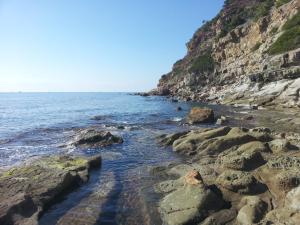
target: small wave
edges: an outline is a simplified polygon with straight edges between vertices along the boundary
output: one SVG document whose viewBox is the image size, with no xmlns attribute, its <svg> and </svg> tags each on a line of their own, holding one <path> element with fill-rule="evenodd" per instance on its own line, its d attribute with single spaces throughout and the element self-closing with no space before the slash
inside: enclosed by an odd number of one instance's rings
<svg viewBox="0 0 300 225">
<path fill-rule="evenodd" d="M 108 160 L 116 160 L 122 157 L 123 155 L 121 153 L 117 152 L 104 152 L 102 153 L 101 154 L 102 158 Z"/>
<path fill-rule="evenodd" d="M 171 119 L 171 121 L 178 122 L 182 121 L 184 119 L 181 117 L 175 117 Z"/>
</svg>

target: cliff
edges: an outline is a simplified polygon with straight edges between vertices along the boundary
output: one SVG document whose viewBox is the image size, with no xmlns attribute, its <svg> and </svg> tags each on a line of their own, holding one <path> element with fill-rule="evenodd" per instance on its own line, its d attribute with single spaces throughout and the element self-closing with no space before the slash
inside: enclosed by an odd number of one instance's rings
<svg viewBox="0 0 300 225">
<path fill-rule="evenodd" d="M 207 22 L 199 29 L 195 33 L 192 38 L 187 44 L 187 53 L 185 57 L 174 64 L 171 72 L 162 76 L 154 93 L 173 96 L 185 100 L 205 101 L 226 104 L 269 105 L 296 107 L 300 107 L 299 91 L 300 87 L 300 23 L 299 0 L 226 0 L 220 13 L 213 19 Z"/>
</svg>

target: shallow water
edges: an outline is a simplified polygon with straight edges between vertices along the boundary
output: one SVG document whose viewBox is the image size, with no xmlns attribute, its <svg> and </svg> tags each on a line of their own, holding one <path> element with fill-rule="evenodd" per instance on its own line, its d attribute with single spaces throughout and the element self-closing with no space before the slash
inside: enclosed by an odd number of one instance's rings
<svg viewBox="0 0 300 225">
<path fill-rule="evenodd" d="M 160 164 L 182 160 L 170 150 L 163 148 L 156 143 L 156 137 L 161 134 L 188 129 L 188 127 L 180 125 L 181 120 L 195 103 L 172 102 L 162 97 L 143 97 L 130 95 L 125 93 L 16 93 L 14 94 L 0 94 L 0 166 L 4 167 L 25 161 L 36 156 L 65 153 L 91 155 L 101 153 L 103 160 L 103 164 L 100 170 L 93 171 L 89 182 L 68 195 L 50 208 L 41 218 L 40 225 L 61 224 L 72 224 L 76 222 L 92 220 L 90 224 L 160 224 L 156 209 L 156 197 L 151 190 L 151 186 L 154 182 L 149 174 L 149 167 Z M 95 127 L 107 130 L 123 137 L 125 143 L 104 148 L 78 149 L 63 148 L 59 147 L 68 142 L 77 129 Z M 210 106 L 220 113 L 231 111 L 230 107 Z M 176 106 L 182 106 L 182 111 L 176 111 Z M 116 129 L 121 124 L 125 129 Z M 83 213 L 87 207 L 89 213 Z M 99 220 L 92 221 L 99 216 Z"/>
</svg>

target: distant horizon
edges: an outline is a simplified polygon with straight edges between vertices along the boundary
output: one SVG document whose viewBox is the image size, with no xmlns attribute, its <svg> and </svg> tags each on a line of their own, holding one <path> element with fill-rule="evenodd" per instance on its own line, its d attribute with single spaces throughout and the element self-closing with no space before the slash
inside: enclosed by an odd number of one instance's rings
<svg viewBox="0 0 300 225">
<path fill-rule="evenodd" d="M 204 3 L 197 0 L 182 1 L 176 0 L 157 1 L 135 0 L 117 1 L 93 0 L 84 3 L 79 1 L 63 0 L 46 0 L 42 1 L 30 0 L 26 1 L 12 0 L 1 0 L 0 5 L 0 93 L 36 92 L 40 93 L 47 92 L 139 92 L 148 91 L 155 88 L 161 76 L 171 71 L 172 65 L 186 54 L 185 43 L 189 41 L 196 30 L 202 25 L 202 21 L 210 20 L 218 13 L 224 2 L 223 0 L 214 0 L 209 3 Z"/>
</svg>

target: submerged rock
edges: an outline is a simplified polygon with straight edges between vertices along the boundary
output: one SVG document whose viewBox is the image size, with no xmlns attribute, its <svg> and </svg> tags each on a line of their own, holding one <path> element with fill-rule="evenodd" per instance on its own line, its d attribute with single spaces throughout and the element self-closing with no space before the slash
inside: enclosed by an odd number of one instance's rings
<svg viewBox="0 0 300 225">
<path fill-rule="evenodd" d="M 70 191 L 75 187 L 88 180 L 90 169 L 101 166 L 101 157 L 97 156 L 88 158 L 82 157 L 75 157 L 65 155 L 61 156 L 53 156 L 40 158 L 28 164 L 13 168 L 2 173 L 0 177 L 0 224 L 38 224 L 37 220 L 40 214 L 48 207 L 55 202 L 58 197 Z"/>
<path fill-rule="evenodd" d="M 187 117 L 187 121 L 189 124 L 206 123 L 210 123 L 214 122 L 214 113 L 212 109 L 207 108 L 193 107 Z"/>
<path fill-rule="evenodd" d="M 123 139 L 121 137 L 117 136 L 114 135 L 107 131 L 100 131 L 93 129 L 85 129 L 76 134 L 76 135 L 73 140 L 69 143 L 69 145 L 78 147 L 103 147 L 114 144 L 119 144 L 123 143 Z"/>
</svg>

